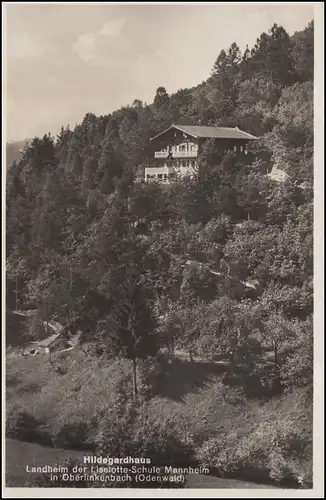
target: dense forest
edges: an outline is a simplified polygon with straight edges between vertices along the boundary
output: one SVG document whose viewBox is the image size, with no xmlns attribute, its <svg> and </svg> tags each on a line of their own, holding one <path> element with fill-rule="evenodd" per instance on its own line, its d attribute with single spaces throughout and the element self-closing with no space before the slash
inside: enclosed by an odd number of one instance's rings
<svg viewBox="0 0 326 500">
<path fill-rule="evenodd" d="M 313 259 L 313 52 L 314 30 L 312 21 L 304 30 L 291 36 L 277 24 L 258 38 L 254 47 L 241 51 L 235 42 L 219 54 L 208 78 L 196 87 L 169 94 L 163 86 L 158 88 L 151 105 L 138 100 L 108 115 L 98 117 L 89 112 L 75 128 L 63 127 L 55 138 L 50 134 L 31 140 L 19 162 L 14 162 L 7 171 L 6 204 L 7 310 L 32 309 L 37 311 L 27 331 L 13 339 L 7 331 L 7 344 L 19 344 L 45 336 L 42 321 L 54 320 L 63 325 L 66 339 L 78 335 L 82 351 L 106 364 L 118 359 L 129 365 L 129 377 L 117 388 L 115 404 L 94 423 L 97 444 L 112 456 L 141 452 L 154 457 L 186 457 L 215 469 L 219 475 L 256 479 L 261 475 L 277 482 L 291 481 L 298 486 L 312 487 Z M 170 367 L 166 360 L 176 352 L 183 352 L 195 373 L 197 365 L 224 363 L 228 368 L 220 387 L 225 403 L 213 391 L 207 404 L 220 418 L 212 428 L 203 427 L 185 440 L 174 420 L 144 427 L 144 409 L 154 396 L 160 398 L 153 387 Z M 238 127 L 260 138 L 252 144 L 248 162 L 242 163 L 233 152 L 221 157 L 212 142 L 207 141 L 195 176 L 164 185 L 142 182 L 150 138 L 173 123 Z M 287 174 L 281 183 L 268 175 L 275 168 Z"/>
</svg>

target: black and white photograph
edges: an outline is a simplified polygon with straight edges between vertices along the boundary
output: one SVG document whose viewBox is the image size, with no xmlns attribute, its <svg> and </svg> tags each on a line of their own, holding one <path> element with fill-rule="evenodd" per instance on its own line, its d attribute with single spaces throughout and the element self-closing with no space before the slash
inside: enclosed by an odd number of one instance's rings
<svg viewBox="0 0 326 500">
<path fill-rule="evenodd" d="M 323 193 L 323 73 L 323 2 L 131 2 L 127 3 L 2 2 L 3 33 L 3 192 L 3 489 L 7 498 L 70 496 L 87 497 L 208 497 L 313 498 L 323 497 L 323 383 L 320 377 L 323 364 L 323 233 Z"/>
</svg>

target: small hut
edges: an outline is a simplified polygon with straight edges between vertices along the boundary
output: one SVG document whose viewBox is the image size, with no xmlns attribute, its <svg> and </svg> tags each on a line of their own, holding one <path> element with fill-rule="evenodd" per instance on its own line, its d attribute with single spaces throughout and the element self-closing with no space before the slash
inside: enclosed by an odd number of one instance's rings
<svg viewBox="0 0 326 500">
<path fill-rule="evenodd" d="M 26 355 L 47 354 L 58 346 L 62 339 L 60 338 L 61 334 L 62 333 L 56 333 L 46 338 L 36 342 L 31 343 L 31 345 L 25 350 L 24 354 Z"/>
</svg>

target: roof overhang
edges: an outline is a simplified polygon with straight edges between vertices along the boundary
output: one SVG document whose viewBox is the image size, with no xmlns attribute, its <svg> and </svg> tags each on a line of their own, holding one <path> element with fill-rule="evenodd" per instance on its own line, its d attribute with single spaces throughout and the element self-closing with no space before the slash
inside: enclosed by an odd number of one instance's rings
<svg viewBox="0 0 326 500">
<path fill-rule="evenodd" d="M 260 138 L 241 130 L 237 127 L 215 127 L 217 128 L 224 129 L 233 130 L 239 133 L 243 134 L 243 137 L 221 137 L 210 135 L 205 136 L 199 133 L 196 133 L 188 128 L 188 126 L 183 126 L 172 124 L 172 125 L 155 136 L 149 139 L 152 141 L 159 138 L 164 135 L 171 130 L 177 130 L 187 135 L 196 139 L 206 139 L 210 138 L 215 139 L 226 139 L 249 140 L 257 140 Z M 206 126 L 203 128 L 216 128 L 214 127 Z M 190 126 L 194 128 L 197 126 Z"/>
<path fill-rule="evenodd" d="M 195 138 L 198 138 L 199 136 L 183 129 L 182 127 L 172 124 L 171 126 L 166 129 L 150 139 L 150 141 L 152 141 L 163 135 L 167 132 L 172 129 L 175 129 L 180 131 L 183 133 Z"/>
</svg>

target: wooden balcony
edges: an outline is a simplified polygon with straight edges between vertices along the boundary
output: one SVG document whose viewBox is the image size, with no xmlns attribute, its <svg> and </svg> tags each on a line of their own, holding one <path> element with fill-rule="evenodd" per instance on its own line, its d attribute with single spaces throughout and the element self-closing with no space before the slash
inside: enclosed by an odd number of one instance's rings
<svg viewBox="0 0 326 500">
<path fill-rule="evenodd" d="M 171 152 L 172 158 L 176 159 L 189 158 L 197 158 L 198 154 L 198 150 L 194 150 L 192 151 L 173 151 Z M 154 154 L 154 158 L 157 159 L 164 159 L 168 157 L 169 153 L 168 151 L 156 151 Z"/>
<path fill-rule="evenodd" d="M 146 167 L 145 170 L 145 175 L 169 174 L 173 173 L 175 172 L 175 168 L 172 166 L 159 166 L 161 167 L 156 166 L 152 166 L 150 167 Z"/>
<path fill-rule="evenodd" d="M 145 180 L 148 181 L 170 182 L 172 179 L 181 178 L 185 176 L 192 175 L 194 174 L 196 168 L 196 164 L 194 165 L 190 165 L 182 166 L 174 164 L 171 161 L 171 165 L 154 166 L 146 167 L 145 170 Z"/>
</svg>

